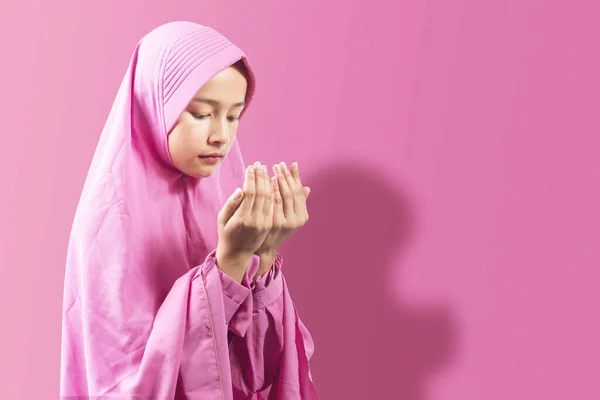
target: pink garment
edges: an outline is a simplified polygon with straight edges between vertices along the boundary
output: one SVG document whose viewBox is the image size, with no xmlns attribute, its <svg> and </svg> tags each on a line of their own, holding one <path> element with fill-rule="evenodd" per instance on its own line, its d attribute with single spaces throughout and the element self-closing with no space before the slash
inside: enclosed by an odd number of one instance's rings
<svg viewBox="0 0 600 400">
<path fill-rule="evenodd" d="M 85 183 L 73 224 L 67 260 L 64 294 L 60 390 L 62 399 L 317 399 L 307 363 L 313 352 L 312 338 L 298 318 L 281 272 L 282 258 L 278 255 L 275 266 L 253 285 L 249 279 L 258 269 L 259 258 L 254 256 L 241 286 L 216 268 L 214 253 L 217 240 L 217 215 L 228 196 L 243 184 L 244 164 L 237 140 L 213 177 L 200 179 L 183 176 L 174 166 L 167 147 L 167 135 L 196 92 L 215 74 L 242 58 L 250 73 L 247 103 L 254 93 L 254 74 L 242 51 L 213 29 L 188 22 L 174 22 L 162 26 L 149 33 L 137 45 L 102 134 Z"/>
</svg>

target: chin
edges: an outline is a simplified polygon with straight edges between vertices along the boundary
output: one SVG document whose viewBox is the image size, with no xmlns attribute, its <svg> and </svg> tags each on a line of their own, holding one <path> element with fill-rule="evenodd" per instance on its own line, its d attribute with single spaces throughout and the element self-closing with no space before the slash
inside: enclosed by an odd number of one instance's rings
<svg viewBox="0 0 600 400">
<path fill-rule="evenodd" d="M 213 166 L 215 167 L 208 167 L 198 168 L 190 171 L 186 174 L 192 177 L 200 179 L 201 178 L 207 178 L 211 176 L 215 171 L 217 166 Z"/>
</svg>

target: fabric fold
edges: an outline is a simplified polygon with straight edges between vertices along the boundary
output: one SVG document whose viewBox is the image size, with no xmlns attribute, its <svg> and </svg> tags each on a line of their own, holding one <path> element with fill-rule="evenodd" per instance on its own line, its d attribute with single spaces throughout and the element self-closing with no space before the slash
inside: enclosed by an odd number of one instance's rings
<svg viewBox="0 0 600 400">
<path fill-rule="evenodd" d="M 217 216 L 230 194 L 243 184 L 245 166 L 237 140 L 233 141 L 226 157 L 211 176 L 200 179 L 185 176 L 173 165 L 166 137 L 196 92 L 213 76 L 240 60 L 248 70 L 245 113 L 253 95 L 256 79 L 244 52 L 213 29 L 190 22 L 171 22 L 157 28 L 142 38 L 135 49 L 98 143 L 74 218 L 67 255 L 62 318 L 60 393 L 61 399 L 154 399 L 175 400 L 204 399 L 236 400 L 239 387 L 251 387 L 237 382 L 238 372 L 267 379 L 253 382 L 251 390 L 267 388 L 274 378 L 260 371 L 276 369 L 278 379 L 282 399 L 317 399 L 308 391 L 306 357 L 312 350 L 312 341 L 307 335 L 299 342 L 297 319 L 280 270 L 282 262 L 254 285 L 247 276 L 242 286 L 232 285 L 217 268 L 213 250 L 217 247 Z M 231 354 L 227 335 L 230 329 L 236 332 L 233 342 L 239 342 L 240 357 Z M 248 276 L 254 276 L 260 260 L 254 256 L 248 267 Z"/>
<path fill-rule="evenodd" d="M 309 362 L 314 350 L 312 337 L 299 319 L 294 306 L 282 272 L 283 258 L 279 255 L 273 268 L 265 276 L 272 275 L 271 281 L 260 292 L 271 295 L 259 306 L 247 305 L 253 308 L 252 319 L 244 336 L 236 336 L 231 340 L 229 352 L 234 399 L 319 399 L 310 375 Z M 252 302 L 249 297 L 245 303 Z"/>
</svg>

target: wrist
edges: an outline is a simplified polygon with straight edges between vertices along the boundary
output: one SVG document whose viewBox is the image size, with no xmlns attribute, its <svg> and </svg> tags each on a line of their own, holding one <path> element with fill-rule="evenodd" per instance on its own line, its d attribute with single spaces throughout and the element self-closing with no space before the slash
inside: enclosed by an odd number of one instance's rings
<svg viewBox="0 0 600 400">
<path fill-rule="evenodd" d="M 255 280 L 257 279 L 269 271 L 273 265 L 275 261 L 276 255 L 276 250 L 271 250 L 269 251 L 262 251 L 256 254 L 260 259 L 259 268 L 254 278 Z"/>
<path fill-rule="evenodd" d="M 271 258 L 274 259 L 276 255 L 276 250 L 274 249 L 269 249 L 265 250 L 260 250 L 255 253 L 257 255 L 262 259 L 262 258 L 269 259 Z"/>
<path fill-rule="evenodd" d="M 215 255 L 217 268 L 240 284 L 241 283 L 245 274 L 252 257 L 252 254 L 248 255 L 240 253 L 236 254 L 222 254 L 218 248 Z"/>
</svg>

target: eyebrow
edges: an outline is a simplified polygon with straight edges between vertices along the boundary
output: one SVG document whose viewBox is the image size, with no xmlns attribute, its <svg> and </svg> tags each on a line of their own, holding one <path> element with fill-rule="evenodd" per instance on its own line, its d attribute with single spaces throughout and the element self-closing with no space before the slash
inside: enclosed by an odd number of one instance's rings
<svg viewBox="0 0 600 400">
<path fill-rule="evenodd" d="M 197 97 L 193 99 L 193 101 L 198 102 L 208 103 L 209 104 L 219 106 L 223 106 L 221 105 L 223 104 L 216 100 L 212 99 Z M 243 101 L 233 104 L 232 108 L 242 107 L 245 106 L 245 102 Z"/>
</svg>

